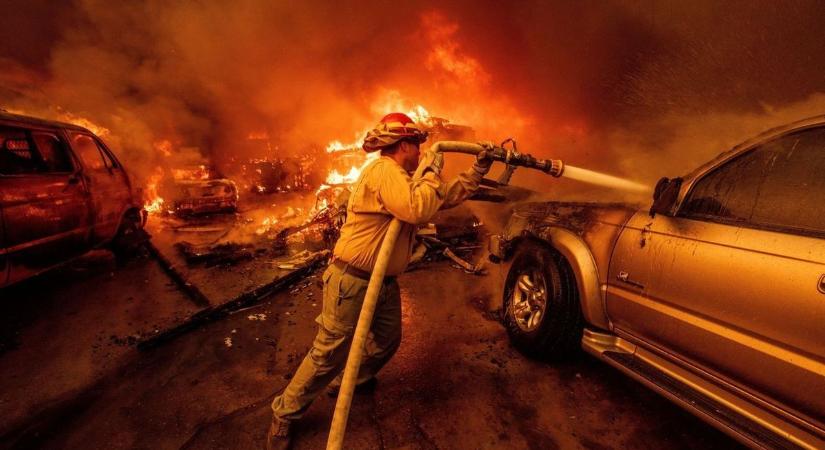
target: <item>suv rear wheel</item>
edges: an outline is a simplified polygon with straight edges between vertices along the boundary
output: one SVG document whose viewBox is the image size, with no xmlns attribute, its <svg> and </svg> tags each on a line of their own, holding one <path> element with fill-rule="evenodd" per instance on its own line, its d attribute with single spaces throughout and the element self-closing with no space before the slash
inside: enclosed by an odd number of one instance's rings
<svg viewBox="0 0 825 450">
<path fill-rule="evenodd" d="M 561 359 L 577 351 L 581 341 L 583 325 L 581 310 L 576 289 L 575 278 L 567 262 L 560 254 L 537 242 L 527 242 L 520 247 L 516 254 L 505 284 L 503 303 L 504 323 L 511 341 L 516 348 L 529 356 L 550 360 Z"/>
</svg>

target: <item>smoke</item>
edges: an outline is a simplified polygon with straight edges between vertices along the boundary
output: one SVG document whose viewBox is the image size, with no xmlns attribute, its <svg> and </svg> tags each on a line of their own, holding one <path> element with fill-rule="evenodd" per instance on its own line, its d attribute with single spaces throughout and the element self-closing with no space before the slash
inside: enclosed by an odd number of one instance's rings
<svg viewBox="0 0 825 450">
<path fill-rule="evenodd" d="M 594 2 L 354 2 L 348 5 L 318 1 L 292 3 L 240 0 L 236 2 L 139 0 L 125 3 L 82 0 L 65 3 L 3 0 L 4 22 L 0 37 L 0 106 L 46 117 L 80 116 L 111 131 L 106 138 L 132 170 L 146 177 L 156 166 L 172 164 L 180 149 L 195 149 L 218 165 L 230 166 L 247 157 L 296 155 L 335 140 L 351 140 L 388 110 L 423 105 L 434 115 L 474 127 L 479 138 L 499 141 L 514 135 L 524 151 L 651 183 L 661 175 L 678 175 L 755 132 L 823 110 L 824 4 L 812 1 Z M 521 171 L 513 180 L 555 196 L 602 197 L 616 194 L 568 181 L 553 181 Z M 249 145 L 248 135 L 269 135 L 272 149 Z"/>
</svg>

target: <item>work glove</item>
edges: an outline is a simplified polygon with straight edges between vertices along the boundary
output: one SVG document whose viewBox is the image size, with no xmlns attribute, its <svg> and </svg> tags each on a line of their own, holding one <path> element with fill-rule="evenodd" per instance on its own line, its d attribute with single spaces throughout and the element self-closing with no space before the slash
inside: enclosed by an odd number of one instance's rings
<svg viewBox="0 0 825 450">
<path fill-rule="evenodd" d="M 433 172 L 437 175 L 439 175 L 442 169 L 444 164 L 444 160 L 442 152 L 434 152 L 430 150 L 424 151 L 421 163 L 424 165 L 424 171 L 421 173 L 425 173 L 429 170 Z"/>
<path fill-rule="evenodd" d="M 477 158 L 475 164 L 474 162 L 473 168 L 476 172 L 483 176 L 489 172 L 491 167 L 493 163 L 492 154 L 495 147 L 491 142 L 480 142 L 479 144 L 485 149 L 477 154 Z"/>
</svg>

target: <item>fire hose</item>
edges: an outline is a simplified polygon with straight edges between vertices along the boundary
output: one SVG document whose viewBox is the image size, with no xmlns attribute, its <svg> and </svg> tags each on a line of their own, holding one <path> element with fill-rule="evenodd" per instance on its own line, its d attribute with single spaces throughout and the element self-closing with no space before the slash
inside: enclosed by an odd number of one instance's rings
<svg viewBox="0 0 825 450">
<path fill-rule="evenodd" d="M 341 387 L 339 391 L 327 444 L 327 450 L 338 450 L 342 448 L 349 414 L 364 349 L 364 345 L 370 328 L 389 260 L 401 230 L 401 221 L 393 217 L 382 243 L 369 282 L 355 330 L 343 375 Z M 528 154 L 519 153 L 516 148 L 515 141 L 507 140 L 499 146 L 494 146 L 490 149 L 478 144 L 455 141 L 444 141 L 436 142 L 430 147 L 430 151 L 445 153 L 458 153 L 477 155 L 481 152 L 487 150 L 492 160 L 506 163 L 509 167 L 525 167 L 539 170 L 558 178 L 564 172 L 564 165 L 561 160 L 538 159 Z M 413 178 L 420 178 L 426 168 L 421 164 L 416 171 Z M 510 148 L 505 147 L 508 142 L 512 144 Z"/>
</svg>

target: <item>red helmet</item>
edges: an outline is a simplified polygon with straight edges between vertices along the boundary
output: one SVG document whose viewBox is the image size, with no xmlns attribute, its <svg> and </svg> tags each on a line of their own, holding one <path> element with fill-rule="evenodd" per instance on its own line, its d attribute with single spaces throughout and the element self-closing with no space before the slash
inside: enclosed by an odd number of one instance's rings
<svg viewBox="0 0 825 450">
<path fill-rule="evenodd" d="M 407 115 L 399 112 L 396 112 L 385 115 L 375 128 L 367 134 L 363 145 L 364 151 L 371 152 L 383 149 L 396 143 L 401 140 L 407 139 L 419 143 L 423 143 L 427 138 L 427 133 L 419 128 L 417 124 Z"/>
</svg>

